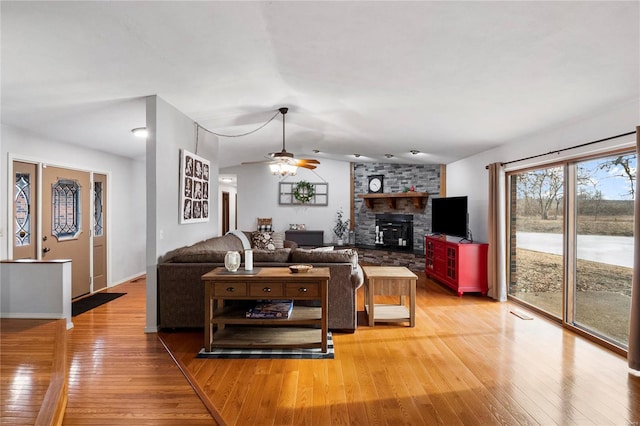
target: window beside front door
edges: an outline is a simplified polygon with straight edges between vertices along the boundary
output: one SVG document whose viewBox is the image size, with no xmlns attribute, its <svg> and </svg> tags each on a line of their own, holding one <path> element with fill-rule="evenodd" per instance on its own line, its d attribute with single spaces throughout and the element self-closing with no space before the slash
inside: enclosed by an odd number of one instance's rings
<svg viewBox="0 0 640 426">
<path fill-rule="evenodd" d="M 29 246 L 32 242 L 32 219 L 30 207 L 31 205 L 31 174 L 19 172 L 15 176 L 15 198 L 14 202 L 15 234 L 15 247 Z"/>
<path fill-rule="evenodd" d="M 97 180 L 94 184 L 94 236 L 98 237 L 103 235 L 104 228 L 103 217 L 103 189 L 102 182 L 97 182 Z"/>
</svg>

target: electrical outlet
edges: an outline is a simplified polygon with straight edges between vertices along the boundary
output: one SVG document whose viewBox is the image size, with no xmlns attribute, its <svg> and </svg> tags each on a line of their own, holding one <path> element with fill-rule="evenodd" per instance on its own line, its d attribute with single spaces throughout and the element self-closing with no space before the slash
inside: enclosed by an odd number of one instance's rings
<svg viewBox="0 0 640 426">
<path fill-rule="evenodd" d="M 2 227 L 0 227 L 0 238 L 4 237 L 4 231 Z"/>
</svg>

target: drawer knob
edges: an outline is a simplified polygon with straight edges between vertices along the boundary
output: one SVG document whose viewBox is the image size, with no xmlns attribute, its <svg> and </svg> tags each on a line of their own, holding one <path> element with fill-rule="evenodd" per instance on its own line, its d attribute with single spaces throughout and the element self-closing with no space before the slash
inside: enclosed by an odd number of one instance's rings
<svg viewBox="0 0 640 426">
<path fill-rule="evenodd" d="M 307 292 L 307 288 L 303 287 L 299 288 L 298 291 L 302 293 L 306 293 Z"/>
<path fill-rule="evenodd" d="M 264 292 L 268 293 L 271 292 L 271 288 L 267 287 L 264 287 L 263 289 L 263 293 Z"/>
<path fill-rule="evenodd" d="M 233 287 L 229 287 L 225 290 L 228 292 L 234 292 L 235 290 L 235 288 Z"/>
</svg>

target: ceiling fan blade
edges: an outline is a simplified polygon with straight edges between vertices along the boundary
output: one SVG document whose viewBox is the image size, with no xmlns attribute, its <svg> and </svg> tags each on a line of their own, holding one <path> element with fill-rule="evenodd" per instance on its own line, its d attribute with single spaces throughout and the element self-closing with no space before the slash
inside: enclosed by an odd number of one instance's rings
<svg viewBox="0 0 640 426">
<path fill-rule="evenodd" d="M 266 164 L 275 163 L 276 161 L 270 159 L 270 160 L 255 161 L 249 162 L 242 162 L 241 165 L 260 164 Z"/>
<path fill-rule="evenodd" d="M 297 167 L 305 168 L 308 169 L 312 170 L 316 168 L 316 166 L 315 165 L 305 164 L 298 164 Z"/>
<path fill-rule="evenodd" d="M 321 163 L 317 160 L 313 159 L 300 159 L 296 161 L 303 162 L 311 164 L 319 164 Z"/>
</svg>

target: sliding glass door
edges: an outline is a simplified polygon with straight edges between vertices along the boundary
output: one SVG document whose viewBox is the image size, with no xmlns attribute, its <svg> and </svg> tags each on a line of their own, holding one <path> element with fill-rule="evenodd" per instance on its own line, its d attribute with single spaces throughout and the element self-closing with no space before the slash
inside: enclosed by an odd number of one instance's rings
<svg viewBox="0 0 640 426">
<path fill-rule="evenodd" d="M 628 340 L 631 282 L 633 262 L 633 226 L 636 168 L 636 152 L 624 153 L 563 163 L 509 174 L 510 256 L 509 297 L 543 312 L 557 320 L 621 347 L 626 348 Z"/>
<path fill-rule="evenodd" d="M 554 166 L 510 175 L 511 196 L 510 229 L 510 258 L 510 276 L 508 294 L 538 309 L 560 318 L 563 304 L 563 270 L 564 174 L 562 166 Z"/>
<path fill-rule="evenodd" d="M 636 154 L 610 156 L 581 162 L 571 166 L 576 168 L 576 194 L 575 283 L 569 283 L 574 293 L 573 309 L 568 311 L 567 321 L 577 326 L 626 347 L 628 339 L 631 286 L 634 248 L 633 243 L 633 227 L 636 165 Z"/>
</svg>

